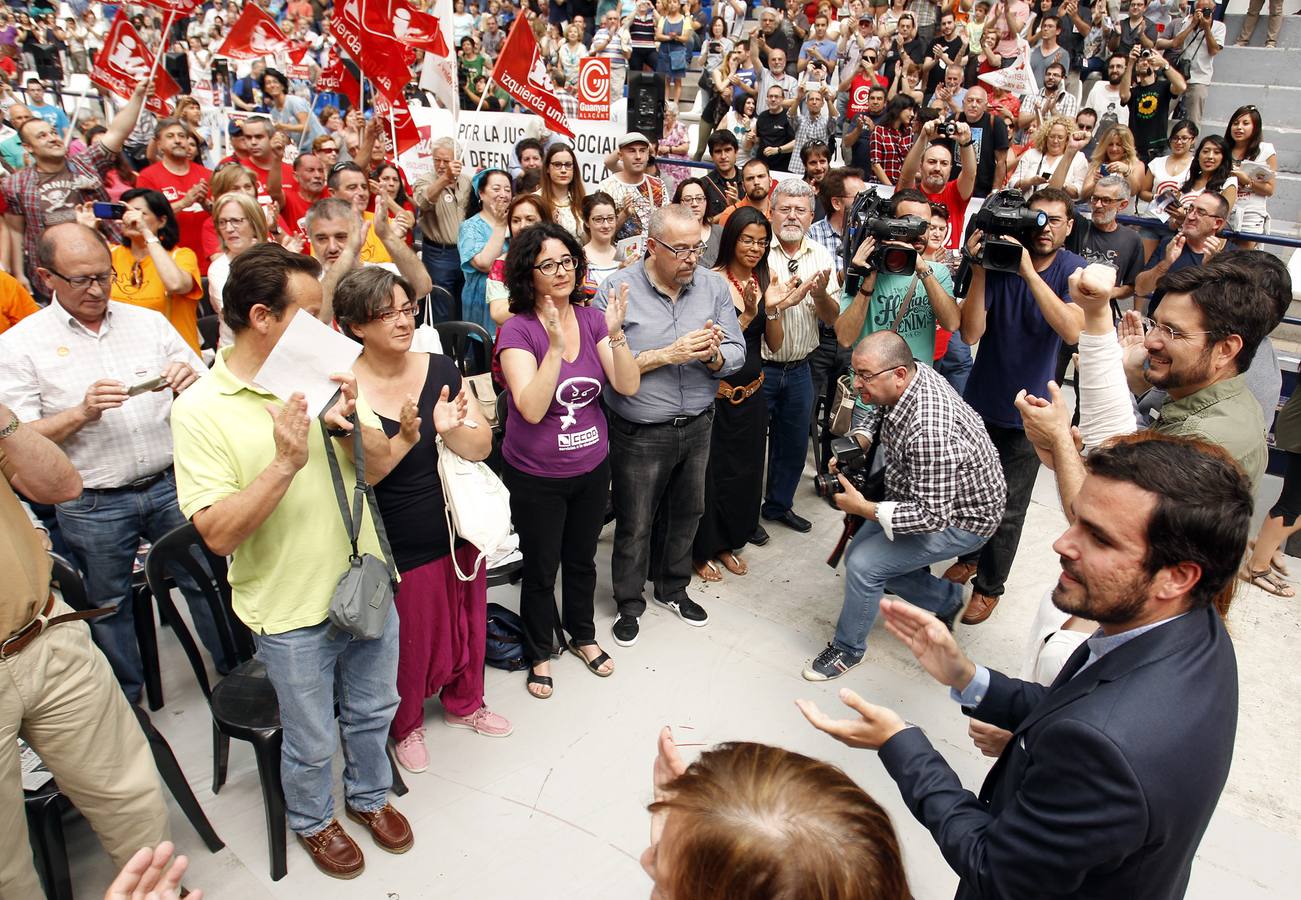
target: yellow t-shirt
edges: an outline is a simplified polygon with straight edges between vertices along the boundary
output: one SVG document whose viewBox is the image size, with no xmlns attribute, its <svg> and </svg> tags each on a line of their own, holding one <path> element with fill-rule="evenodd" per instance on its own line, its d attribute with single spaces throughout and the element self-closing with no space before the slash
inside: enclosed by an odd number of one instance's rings
<svg viewBox="0 0 1301 900">
<path fill-rule="evenodd" d="M 203 294 L 201 278 L 195 253 L 191 249 L 177 246 L 170 253 L 177 266 L 192 276 L 192 289 L 184 294 L 170 294 L 166 291 L 152 259 L 147 256 L 137 262 L 129 247 L 119 245 L 112 249 L 112 263 L 117 278 L 110 293 L 112 299 L 160 312 L 171 323 L 195 352 L 200 353 L 200 339 L 197 327 L 197 305 Z"/>
<path fill-rule="evenodd" d="M 368 224 L 368 229 L 365 241 L 362 246 L 359 255 L 362 264 L 375 263 L 393 263 L 392 257 L 377 236 L 374 229 L 373 220 L 374 216 L 372 212 L 366 212 L 363 217 Z"/>
<path fill-rule="evenodd" d="M 308 462 L 295 476 L 286 493 L 260 527 L 235 550 L 229 574 L 235 614 L 255 633 L 276 634 L 325 622 L 334 588 L 347 568 L 351 548 L 334 491 L 321 427 L 313 420 L 308 437 Z M 273 422 L 265 406 L 279 403 L 273 396 L 235 377 L 225 365 L 228 348 L 218 353 L 212 370 L 177 398 L 171 416 L 178 503 L 187 518 L 249 487 L 274 458 Z M 363 504 L 363 522 L 359 542 L 360 550 L 384 558 L 367 504 Z M 356 472 L 340 441 L 334 444 L 350 504 Z M 360 396 L 356 407 L 361 423 L 381 428 L 378 418 Z"/>
<path fill-rule="evenodd" d="M 10 274 L 0 271 L 0 334 L 27 316 L 39 311 L 40 307 L 34 300 L 28 291 Z"/>
</svg>

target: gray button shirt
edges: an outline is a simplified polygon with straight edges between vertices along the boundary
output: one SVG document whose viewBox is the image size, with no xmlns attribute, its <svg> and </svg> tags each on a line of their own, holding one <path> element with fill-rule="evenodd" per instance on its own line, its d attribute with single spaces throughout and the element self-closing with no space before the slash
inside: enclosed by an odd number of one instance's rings
<svg viewBox="0 0 1301 900">
<path fill-rule="evenodd" d="M 679 416 L 695 416 L 710 408 L 717 393 L 718 380 L 742 368 L 746 351 L 731 293 L 722 275 L 698 266 L 692 281 L 682 288 L 676 300 L 672 300 L 653 285 L 646 274 L 644 261 L 639 261 L 609 276 L 599 287 L 593 305 L 604 311 L 609 295 L 628 285 L 628 308 L 623 327 L 632 353 L 662 349 L 710 320 L 724 328 L 724 339 L 720 348 L 724 362 L 719 372 L 713 372 L 701 361 L 662 366 L 642 375 L 638 393 L 626 397 L 610 391 L 604 396 L 610 408 L 624 419 L 643 424 L 658 424 Z"/>
</svg>

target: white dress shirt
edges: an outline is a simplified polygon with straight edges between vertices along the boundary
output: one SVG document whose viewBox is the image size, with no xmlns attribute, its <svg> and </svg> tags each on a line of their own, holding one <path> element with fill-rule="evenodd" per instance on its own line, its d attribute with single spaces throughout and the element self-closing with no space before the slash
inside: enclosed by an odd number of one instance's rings
<svg viewBox="0 0 1301 900">
<path fill-rule="evenodd" d="M 74 319 L 55 299 L 48 307 L 32 315 L 0 335 L 0 397 L 24 422 L 47 418 L 83 403 L 88 387 L 102 379 L 113 379 L 130 387 L 158 377 L 171 362 L 184 362 L 201 374 L 207 369 L 170 323 L 158 312 L 111 300 L 98 334 Z M 68 437 L 61 446 L 90 489 L 116 488 L 159 472 L 172 464 L 170 417 L 173 395 L 170 389 L 136 395 Z"/>
<path fill-rule="evenodd" d="M 829 270 L 831 274 L 825 291 L 833 298 L 839 296 L 840 287 L 834 259 L 827 248 L 806 236 L 794 254 L 788 255 L 775 235 L 768 256 L 770 276 L 774 282 L 788 282 L 797 276 L 802 283 L 808 282 L 820 272 Z M 775 352 L 769 351 L 766 344 L 761 344 L 762 358 L 767 361 L 786 363 L 801 360 L 810 355 L 820 342 L 818 326 L 819 321 L 813 296 L 811 291 L 795 306 L 785 310 L 782 315 L 784 335 L 781 347 Z M 793 260 L 795 265 L 793 274 L 790 265 Z"/>
</svg>

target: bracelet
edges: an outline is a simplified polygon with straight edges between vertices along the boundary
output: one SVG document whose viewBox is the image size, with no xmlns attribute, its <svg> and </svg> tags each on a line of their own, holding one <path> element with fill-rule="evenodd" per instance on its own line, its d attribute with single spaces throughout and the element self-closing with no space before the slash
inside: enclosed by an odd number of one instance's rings
<svg viewBox="0 0 1301 900">
<path fill-rule="evenodd" d="M 779 310 L 774 313 L 765 313 L 765 316 L 768 321 L 775 321 L 781 319 L 783 310 Z"/>
<path fill-rule="evenodd" d="M 609 339 L 609 343 L 612 350 L 621 347 L 626 347 L 628 344 L 626 336 L 622 331 L 617 337 L 612 337 Z"/>
<path fill-rule="evenodd" d="M 154 235 L 148 235 L 145 240 L 146 244 L 149 245 L 159 244 L 162 242 Z"/>
<path fill-rule="evenodd" d="M 0 430 L 0 440 L 6 439 L 15 433 L 18 429 L 21 423 L 19 417 L 11 411 L 11 421 L 6 425 L 4 429 Z"/>
<path fill-rule="evenodd" d="M 968 141 L 959 143 L 958 146 L 962 148 L 970 147 L 974 145 L 974 139 L 969 139 Z"/>
</svg>

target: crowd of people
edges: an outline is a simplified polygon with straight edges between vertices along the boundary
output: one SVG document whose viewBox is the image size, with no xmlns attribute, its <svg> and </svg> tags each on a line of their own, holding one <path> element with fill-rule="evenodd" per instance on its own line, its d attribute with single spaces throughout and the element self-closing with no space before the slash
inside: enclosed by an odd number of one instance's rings
<svg viewBox="0 0 1301 900">
<path fill-rule="evenodd" d="M 515 728 L 484 696 L 488 566 L 449 525 L 446 455 L 491 463 L 507 488 L 519 550 L 524 690 L 541 701 L 564 689 L 551 665 L 567 649 L 597 678 L 616 675 L 615 654 L 638 643 L 648 600 L 694 629 L 711 622 L 691 584 L 743 577 L 775 527 L 810 533 L 809 453 L 827 503 L 845 515 L 843 605 L 834 632 L 801 669 L 811 683 L 841 678 L 864 661 L 877 619 L 969 713 L 974 744 L 999 760 L 979 797 L 967 791 L 915 724 L 844 689 L 847 721 L 800 704 L 813 726 L 852 746 L 874 749 L 961 879 L 960 896 L 1180 896 L 1232 758 L 1238 677 L 1224 620 L 1237 581 L 1293 597 L 1281 549 L 1301 510 L 1301 401 L 1283 407 L 1276 438 L 1290 459 L 1282 492 L 1250 550 L 1247 531 L 1282 384 L 1270 338 L 1293 298 L 1286 267 L 1251 238 L 1268 234 L 1279 159 L 1255 105 L 1234 111 L 1222 136 L 1204 128 L 1216 57 L 1229 40 L 1215 0 L 1103 2 L 834 2 L 454 2 L 451 28 L 463 108 L 521 110 L 488 76 L 512 26 L 532 28 L 552 84 L 567 96 L 583 57 L 609 57 L 618 93 L 630 71 L 662 75 L 668 104 L 663 133 L 624 132 L 597 183 L 584 183 L 577 148 L 545 129 L 509 148 L 511 165 L 473 170 L 453 136 L 434 138 L 430 171 L 410 174 L 386 146 L 384 117 L 311 85 L 331 49 L 329 2 L 260 0 L 286 34 L 309 45 L 307 78 L 287 77 L 274 59 L 212 64 L 239 6 L 211 0 L 172 27 L 167 69 L 187 76 L 168 116 L 150 114 L 151 79 L 118 100 L 65 96 L 65 79 L 91 68 L 116 6 L 0 12 L 1 197 L 7 239 L 0 242 L 0 503 L 6 570 L 19 575 L 0 611 L 3 728 L 37 750 L 131 881 L 177 884 L 159 780 L 132 712 L 146 681 L 130 603 L 138 554 L 188 521 L 229 568 L 234 614 L 250 631 L 279 701 L 286 822 L 322 873 L 350 879 L 366 865 L 347 818 L 389 853 L 408 851 L 415 834 L 392 802 L 387 745 L 410 774 L 438 765 L 426 744 L 425 700 L 438 696 L 445 725 L 503 739 Z M 686 767 L 667 732 L 659 737 L 651 845 L 641 862 L 664 898 L 821 896 L 907 897 L 899 846 L 884 811 L 840 770 L 756 743 L 721 745 Z M 988 621 L 1003 597 L 1041 467 L 1052 469 L 1070 527 L 1053 545 L 1064 572 L 1040 604 L 1022 680 L 967 660 L 952 632 Z M 263 387 L 258 373 L 306 324 L 335 330 L 361 348 L 319 409 Z M 356 639 L 330 620 L 339 576 L 364 552 L 397 573 L 392 606 L 372 639 Z M 492 417 L 453 358 L 428 349 L 420 322 L 469 322 L 502 402 Z M 219 676 L 238 666 L 193 578 L 175 579 Z M 80 568 L 94 613 L 75 612 L 49 591 L 51 548 Z M 40 892 L 24 846 L 0 856 L 0 894 Z M 376 502 L 340 528 L 339 480 L 372 483 Z M 6 832 L 22 834 L 16 754 L 5 755 Z M 597 596 L 600 536 L 612 519 L 611 601 Z M 990 194 L 1011 205 L 1019 231 L 970 214 Z M 331 759 L 341 737 L 348 761 L 342 817 L 335 808 Z M 146 42 L 163 42 L 158 10 L 127 8 Z M 1034 72 L 1033 91 L 1008 90 L 1018 67 Z M 683 101 L 685 79 L 698 79 L 698 103 Z"/>
</svg>

